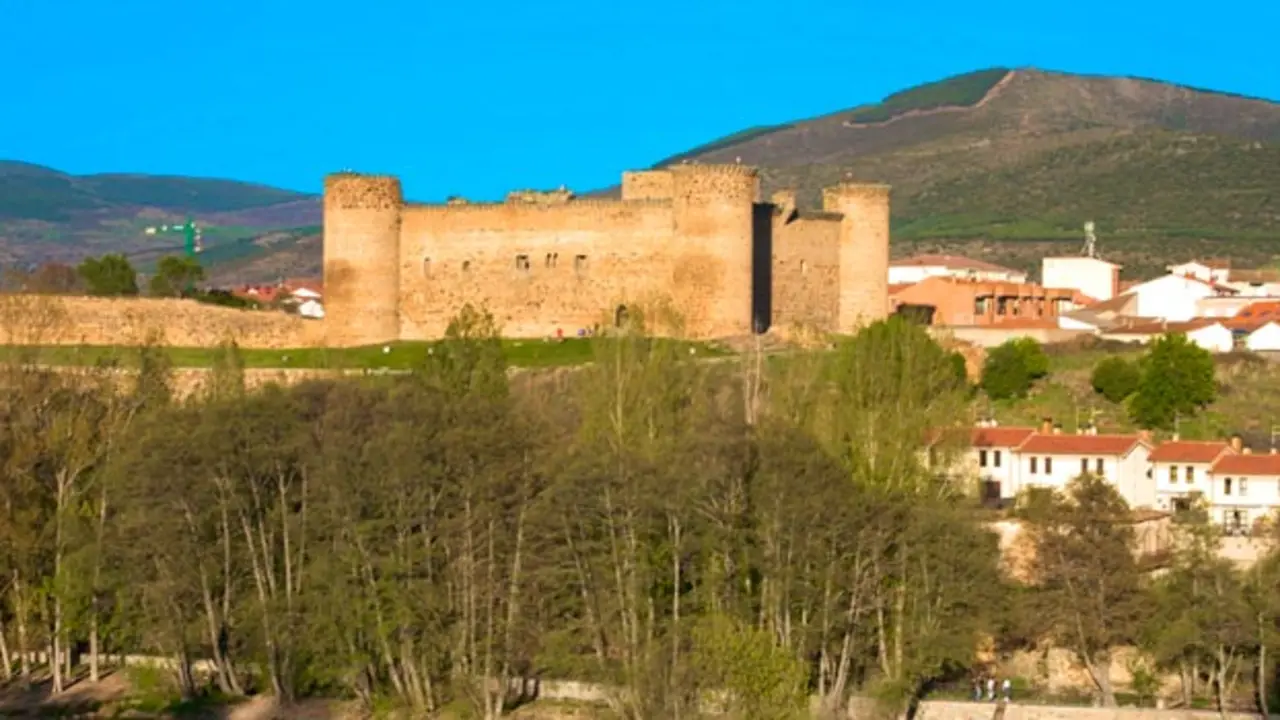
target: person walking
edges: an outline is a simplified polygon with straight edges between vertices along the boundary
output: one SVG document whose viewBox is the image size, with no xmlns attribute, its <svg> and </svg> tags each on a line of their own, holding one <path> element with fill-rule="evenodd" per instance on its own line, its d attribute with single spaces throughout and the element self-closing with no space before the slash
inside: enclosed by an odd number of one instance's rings
<svg viewBox="0 0 1280 720">
<path fill-rule="evenodd" d="M 1010 678 L 1005 678 L 1002 682 L 1002 693 L 1005 704 L 1006 703 L 1010 702 L 1011 698 L 1012 684 Z"/>
<path fill-rule="evenodd" d="M 986 696 L 988 701 L 994 702 L 996 699 L 996 682 L 994 677 L 988 677 L 986 684 Z"/>
<path fill-rule="evenodd" d="M 973 692 L 972 697 L 973 701 L 978 702 L 982 701 L 983 697 L 983 691 L 982 689 L 983 685 L 981 676 L 977 676 L 973 681 Z"/>
</svg>

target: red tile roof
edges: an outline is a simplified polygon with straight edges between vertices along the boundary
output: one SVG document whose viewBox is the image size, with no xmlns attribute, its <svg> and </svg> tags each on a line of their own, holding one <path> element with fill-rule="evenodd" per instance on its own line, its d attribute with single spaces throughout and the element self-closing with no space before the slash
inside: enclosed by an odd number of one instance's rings
<svg viewBox="0 0 1280 720">
<path fill-rule="evenodd" d="M 1019 452 L 1055 455 L 1088 455 L 1121 456 L 1126 455 L 1140 444 L 1145 444 L 1138 435 L 1091 435 L 1069 434 L 1049 434 L 1035 433 L 1018 448 Z"/>
<path fill-rule="evenodd" d="M 973 428 L 971 432 L 971 446 L 976 447 L 1005 447 L 1010 448 L 1017 447 L 1037 432 L 1034 428 L 1020 427 L 983 427 L 981 428 Z"/>
<path fill-rule="evenodd" d="M 954 270 L 968 270 L 1025 274 L 1015 270 L 983 261 L 962 256 L 935 254 L 923 254 L 897 260 L 891 261 L 891 267 L 943 267 Z"/>
<path fill-rule="evenodd" d="M 1156 447 L 1149 458 L 1151 462 L 1198 463 L 1211 463 L 1224 453 L 1234 453 L 1227 442 L 1170 441 L 1162 443 Z"/>
<path fill-rule="evenodd" d="M 1268 454 L 1235 454 L 1225 455 L 1216 461 L 1212 467 L 1213 474 L 1232 475 L 1253 475 L 1280 476 L 1280 455 L 1267 453 Z"/>
<path fill-rule="evenodd" d="M 1232 317 L 1223 323 L 1232 330 L 1253 331 L 1272 321 L 1280 321 L 1280 302 L 1274 301 L 1259 301 L 1242 308 Z"/>
</svg>

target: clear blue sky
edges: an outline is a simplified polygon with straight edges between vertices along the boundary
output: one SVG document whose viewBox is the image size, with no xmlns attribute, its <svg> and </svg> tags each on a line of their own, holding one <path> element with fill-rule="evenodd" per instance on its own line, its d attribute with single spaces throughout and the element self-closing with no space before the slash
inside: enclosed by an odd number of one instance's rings
<svg viewBox="0 0 1280 720">
<path fill-rule="evenodd" d="M 898 88 L 990 66 L 1032 66 L 1076 72 L 1143 76 L 1280 100 L 1280 3 L 1264 0 L 1185 4 L 1149 0 L 844 2 L 733 0 L 574 1 L 570 0 L 345 0 L 0 0 L 0 157 L 45 164 L 73 172 L 122 171 L 228 177 L 317 192 L 325 172 L 342 169 L 400 174 L 411 199 L 436 201 L 450 194 L 492 199 L 511 188 L 569 186 L 583 191 L 613 183 L 620 172 L 749 126 L 806 117 L 877 100 Z"/>
</svg>

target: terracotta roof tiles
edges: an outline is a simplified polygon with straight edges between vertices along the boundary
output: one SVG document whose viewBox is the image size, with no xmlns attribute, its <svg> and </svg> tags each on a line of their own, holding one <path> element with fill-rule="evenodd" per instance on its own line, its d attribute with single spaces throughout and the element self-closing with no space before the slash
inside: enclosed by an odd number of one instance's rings
<svg viewBox="0 0 1280 720">
<path fill-rule="evenodd" d="M 971 445 L 975 447 L 993 447 L 1010 448 L 1017 447 L 1037 432 L 1034 428 L 1022 427 L 982 427 L 971 429 Z"/>
<path fill-rule="evenodd" d="M 1139 435 L 1106 435 L 1050 434 L 1036 433 L 1030 437 L 1018 448 L 1019 452 L 1055 455 L 1088 455 L 1121 456 L 1126 455 L 1140 444 L 1144 444 Z"/>
<path fill-rule="evenodd" d="M 1216 461 L 1212 467 L 1212 472 L 1216 475 L 1243 475 L 1266 476 L 1280 476 L 1280 455 L 1267 453 L 1268 454 L 1235 454 L 1225 455 Z"/>
<path fill-rule="evenodd" d="M 1170 441 L 1162 443 L 1156 447 L 1149 458 L 1151 462 L 1192 463 L 1211 463 L 1224 453 L 1234 453 L 1228 443 L 1224 442 Z"/>
</svg>

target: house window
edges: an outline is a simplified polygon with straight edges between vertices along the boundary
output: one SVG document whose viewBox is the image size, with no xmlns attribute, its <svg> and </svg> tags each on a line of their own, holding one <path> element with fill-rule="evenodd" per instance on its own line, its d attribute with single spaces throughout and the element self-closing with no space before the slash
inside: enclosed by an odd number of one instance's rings
<svg viewBox="0 0 1280 720">
<path fill-rule="evenodd" d="M 976 316 L 985 316 L 988 311 L 988 303 L 986 297 L 976 297 L 974 304 L 974 312 Z"/>
<path fill-rule="evenodd" d="M 998 297 L 996 305 L 996 314 L 999 316 L 1004 316 L 1008 314 L 1008 305 L 1007 298 L 1003 297 Z"/>
<path fill-rule="evenodd" d="M 1247 478 L 1243 477 L 1239 479 L 1238 488 L 1238 496 L 1246 496 L 1248 487 Z"/>
<path fill-rule="evenodd" d="M 978 454 L 979 460 L 979 466 L 984 468 L 988 466 L 988 457 L 987 450 L 979 450 Z"/>
<path fill-rule="evenodd" d="M 1224 495 L 1232 495 L 1232 478 L 1228 477 L 1224 479 Z"/>
<path fill-rule="evenodd" d="M 1168 472 L 1170 484 L 1177 484 L 1177 467 L 1171 465 Z"/>
<path fill-rule="evenodd" d="M 1000 450 L 994 450 L 993 453 L 993 467 L 997 468 L 1001 468 L 1002 458 L 1002 454 Z"/>
<path fill-rule="evenodd" d="M 587 255 L 575 255 L 574 268 L 576 272 L 584 272 L 587 268 Z"/>
<path fill-rule="evenodd" d="M 545 260 L 545 268 L 553 268 L 557 266 L 558 262 L 558 253 L 547 253 Z"/>
<path fill-rule="evenodd" d="M 1052 457 L 1044 457 L 1044 470 L 1045 474 L 1052 474 Z"/>
<path fill-rule="evenodd" d="M 1081 458 L 1081 469 L 1080 471 L 1082 475 L 1089 473 L 1088 464 L 1088 458 Z"/>
<path fill-rule="evenodd" d="M 1095 471 L 1098 476 L 1103 476 L 1105 472 L 1105 464 L 1103 458 L 1097 458 L 1095 464 Z"/>
<path fill-rule="evenodd" d="M 1038 471 L 1038 457 L 1030 457 L 1030 473 L 1035 475 Z"/>
<path fill-rule="evenodd" d="M 516 255 L 516 269 L 522 271 L 529 271 L 531 266 L 530 264 L 529 255 Z"/>
<path fill-rule="evenodd" d="M 1184 466 L 1184 477 L 1185 481 L 1189 484 L 1194 482 L 1194 468 L 1191 466 Z"/>
</svg>

